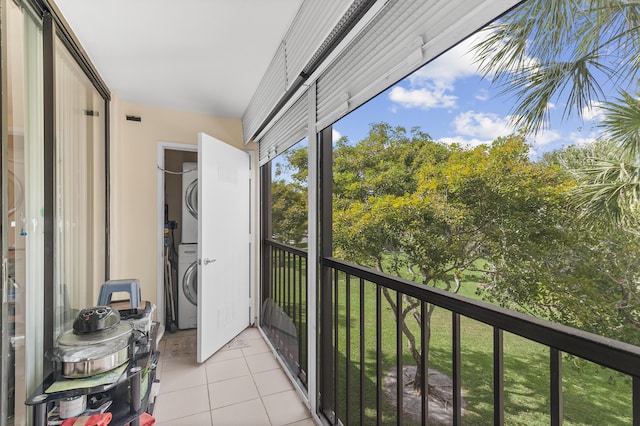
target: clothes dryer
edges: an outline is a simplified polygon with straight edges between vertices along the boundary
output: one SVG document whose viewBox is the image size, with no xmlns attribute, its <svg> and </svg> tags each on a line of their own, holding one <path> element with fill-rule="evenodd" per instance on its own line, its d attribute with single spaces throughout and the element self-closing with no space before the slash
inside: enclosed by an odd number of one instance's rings
<svg viewBox="0 0 640 426">
<path fill-rule="evenodd" d="M 191 162 L 183 162 L 182 187 L 182 220 L 181 241 L 183 244 L 198 243 L 198 225 L 197 221 L 198 205 L 198 176 L 197 163 Z"/>
<path fill-rule="evenodd" d="M 179 329 L 197 328 L 197 244 L 180 244 L 178 248 L 178 311 L 178 318 L 177 325 Z"/>
</svg>

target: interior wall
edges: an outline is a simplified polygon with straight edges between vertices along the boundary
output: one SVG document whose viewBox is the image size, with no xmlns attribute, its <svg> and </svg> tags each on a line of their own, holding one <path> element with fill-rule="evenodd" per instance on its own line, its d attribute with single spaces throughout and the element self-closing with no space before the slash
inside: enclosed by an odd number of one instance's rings
<svg viewBox="0 0 640 426">
<path fill-rule="evenodd" d="M 157 304 L 157 264 L 163 259 L 157 259 L 157 243 L 163 224 L 157 223 L 158 209 L 157 181 L 158 177 L 157 160 L 158 142 L 181 143 L 187 145 L 197 145 L 197 132 L 205 132 L 240 149 L 256 151 L 254 145 L 243 146 L 241 120 L 231 119 L 128 103 L 113 96 L 111 104 L 111 218 L 110 241 L 110 279 L 135 278 L 140 280 L 143 299 Z M 126 120 L 127 114 L 141 118 L 140 122 Z"/>
</svg>

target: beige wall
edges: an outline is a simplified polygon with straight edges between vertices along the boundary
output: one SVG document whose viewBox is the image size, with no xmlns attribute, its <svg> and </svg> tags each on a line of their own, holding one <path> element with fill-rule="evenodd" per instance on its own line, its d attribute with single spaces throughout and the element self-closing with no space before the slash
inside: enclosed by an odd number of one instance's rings
<svg viewBox="0 0 640 426">
<path fill-rule="evenodd" d="M 157 162 L 158 142 L 197 144 L 197 132 L 204 132 L 241 149 L 254 149 L 250 146 L 243 146 L 241 120 L 230 119 L 127 103 L 113 97 L 111 104 L 111 227 L 110 233 L 111 253 L 110 279 L 135 278 L 140 280 L 143 299 L 156 303 L 158 259 L 158 237 L 162 224 L 158 223 L 158 197 L 157 193 L 158 177 Z M 125 115 L 141 116 L 141 122 L 127 121 Z"/>
</svg>

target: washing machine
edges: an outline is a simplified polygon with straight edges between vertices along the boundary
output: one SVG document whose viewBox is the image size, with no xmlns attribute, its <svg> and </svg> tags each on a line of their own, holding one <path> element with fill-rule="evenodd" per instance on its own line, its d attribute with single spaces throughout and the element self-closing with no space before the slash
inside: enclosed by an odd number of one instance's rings
<svg viewBox="0 0 640 426">
<path fill-rule="evenodd" d="M 198 225 L 197 221 L 198 207 L 198 200 L 197 196 L 198 190 L 198 178 L 197 163 L 191 162 L 183 162 L 182 187 L 182 220 L 181 241 L 183 244 L 198 243 Z"/>
<path fill-rule="evenodd" d="M 197 327 L 197 244 L 179 244 L 178 249 L 178 322 L 177 324 L 179 329 L 188 329 Z"/>
</svg>

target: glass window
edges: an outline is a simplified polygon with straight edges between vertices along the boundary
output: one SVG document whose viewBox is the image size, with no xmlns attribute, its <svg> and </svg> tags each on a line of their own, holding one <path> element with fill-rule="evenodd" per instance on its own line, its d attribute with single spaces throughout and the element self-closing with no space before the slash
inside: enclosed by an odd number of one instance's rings
<svg viewBox="0 0 640 426">
<path fill-rule="evenodd" d="M 3 64 L 2 171 L 2 204 L 8 206 L 2 210 L 2 255 L 4 271 L 2 285 L 2 336 L 0 424 L 26 424 L 25 398 L 42 379 L 42 326 L 43 304 L 42 292 L 44 255 L 43 180 L 44 159 L 43 142 L 42 30 L 40 21 L 28 8 L 11 1 L 1 1 L 2 15 Z"/>
<path fill-rule="evenodd" d="M 70 327 L 79 309 L 97 304 L 98 289 L 104 281 L 105 231 L 105 105 L 104 101 L 59 38 L 56 44 L 56 141 L 55 164 L 56 184 L 55 217 L 56 228 L 55 233 L 56 260 L 55 267 L 56 335 Z"/>
</svg>

